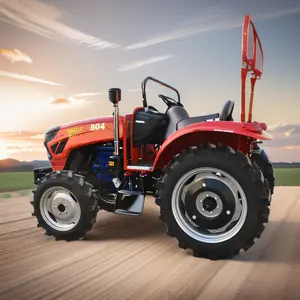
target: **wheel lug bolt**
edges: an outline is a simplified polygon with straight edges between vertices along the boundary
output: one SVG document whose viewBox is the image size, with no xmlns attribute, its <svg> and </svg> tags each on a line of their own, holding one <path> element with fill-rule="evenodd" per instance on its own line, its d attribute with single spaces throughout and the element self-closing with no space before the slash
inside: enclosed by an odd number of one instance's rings
<svg viewBox="0 0 300 300">
<path fill-rule="evenodd" d="M 206 194 L 206 197 L 209 197 L 209 194 Z"/>
<path fill-rule="evenodd" d="M 67 211 L 63 212 L 66 214 L 67 214 Z"/>
<path fill-rule="evenodd" d="M 196 217 L 194 214 L 192 217 L 195 221 Z"/>
<path fill-rule="evenodd" d="M 226 212 L 227 215 L 230 215 L 231 212 L 228 210 Z"/>
<path fill-rule="evenodd" d="M 59 215 L 61 215 L 61 212 L 59 212 Z"/>
<path fill-rule="evenodd" d="M 55 209 L 57 209 L 57 206 L 54 206 Z"/>
<path fill-rule="evenodd" d="M 206 187 L 206 183 L 202 183 L 202 187 Z"/>
</svg>

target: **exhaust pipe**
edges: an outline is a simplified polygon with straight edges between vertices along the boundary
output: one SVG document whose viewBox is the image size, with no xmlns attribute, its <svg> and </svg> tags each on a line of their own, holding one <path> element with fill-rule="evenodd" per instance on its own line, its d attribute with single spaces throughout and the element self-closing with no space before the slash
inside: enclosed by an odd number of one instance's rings
<svg viewBox="0 0 300 300">
<path fill-rule="evenodd" d="M 117 156 L 119 155 L 119 105 L 118 105 L 121 100 L 121 89 L 117 88 L 111 88 L 109 91 L 109 99 L 112 104 L 113 102 L 114 112 L 114 155 Z"/>
</svg>

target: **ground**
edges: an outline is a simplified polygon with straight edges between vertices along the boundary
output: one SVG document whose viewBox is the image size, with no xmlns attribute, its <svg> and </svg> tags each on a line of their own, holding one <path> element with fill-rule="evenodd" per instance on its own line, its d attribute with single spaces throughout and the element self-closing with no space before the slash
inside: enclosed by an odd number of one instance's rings
<svg viewBox="0 0 300 300">
<path fill-rule="evenodd" d="M 86 299 L 116 300 L 135 299 L 178 299 L 182 300 L 205 299 L 220 299 L 224 300 L 243 299 L 299 299 L 300 257 L 300 187 L 276 187 L 274 199 L 271 208 L 270 222 L 262 236 L 248 252 L 243 252 L 233 260 L 212 261 L 192 257 L 189 253 L 178 248 L 175 240 L 166 236 L 164 226 L 158 219 L 158 208 L 150 197 L 147 200 L 144 215 L 137 217 L 116 215 L 103 212 L 98 213 L 97 221 L 93 229 L 88 235 L 86 240 L 73 242 L 55 242 L 53 238 L 43 235 L 42 229 L 36 227 L 36 220 L 30 215 L 32 207 L 29 203 L 31 197 L 25 193 L 21 196 L 17 193 L 12 194 L 12 198 L 0 198 L 0 241 L 1 245 L 0 266 L 0 300 L 39 299 Z"/>
</svg>

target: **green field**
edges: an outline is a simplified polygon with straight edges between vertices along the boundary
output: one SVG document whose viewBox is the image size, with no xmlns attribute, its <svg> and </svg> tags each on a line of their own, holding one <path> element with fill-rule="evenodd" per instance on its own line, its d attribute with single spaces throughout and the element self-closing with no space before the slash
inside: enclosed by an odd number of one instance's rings
<svg viewBox="0 0 300 300">
<path fill-rule="evenodd" d="M 9 173 L 0 173 L 0 192 L 6 192 L 17 191 L 21 190 L 30 189 L 34 187 L 33 176 L 33 172 L 13 172 Z"/>
<path fill-rule="evenodd" d="M 279 167 L 281 168 L 274 168 L 275 172 L 276 186 L 300 186 L 300 168 L 283 168 Z"/>
<path fill-rule="evenodd" d="M 23 190 L 30 189 L 34 187 L 33 178 L 33 172 L 13 172 L 11 173 L 0 173 L 0 192 L 10 192 Z M 300 168 L 288 168 L 280 167 L 281 168 L 275 168 L 276 186 L 300 186 Z"/>
</svg>

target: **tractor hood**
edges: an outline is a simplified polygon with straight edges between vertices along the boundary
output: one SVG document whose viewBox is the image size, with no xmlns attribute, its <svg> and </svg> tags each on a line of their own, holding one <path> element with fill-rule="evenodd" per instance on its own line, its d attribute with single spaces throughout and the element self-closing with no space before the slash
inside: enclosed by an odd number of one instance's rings
<svg viewBox="0 0 300 300">
<path fill-rule="evenodd" d="M 44 146 L 46 147 L 48 154 L 49 160 L 51 160 L 53 156 L 59 155 L 61 158 L 56 158 L 56 162 L 60 167 L 66 164 L 65 162 L 71 150 L 93 144 L 101 143 L 114 140 L 114 116 L 101 116 L 103 117 L 92 118 L 68 123 L 52 128 L 45 132 Z M 123 138 L 124 117 L 122 115 L 119 119 L 119 139 Z M 58 166 L 53 163 L 53 165 Z"/>
<path fill-rule="evenodd" d="M 80 120 L 68 123 L 63 124 L 52 128 L 47 130 L 45 133 L 47 135 L 52 133 L 57 132 L 61 129 L 65 129 L 78 127 L 85 126 L 85 127 L 89 125 L 96 124 L 113 124 L 113 116 L 104 116 L 100 117 L 91 118 L 84 120 Z M 120 126 L 122 124 L 123 126 L 123 118 L 121 115 L 119 118 L 119 122 Z"/>
<path fill-rule="evenodd" d="M 78 126 L 83 126 L 85 125 L 102 123 L 107 124 L 107 123 L 109 124 L 113 123 L 113 116 L 102 116 L 104 117 L 100 117 L 92 118 L 84 120 L 80 120 L 64 124 L 60 126 L 61 129 L 65 129 Z"/>
<path fill-rule="evenodd" d="M 101 117 L 92 118 L 84 120 L 80 120 L 73 122 L 63 124 L 50 129 L 45 132 L 45 141 L 46 143 L 51 140 L 55 137 L 62 139 L 62 138 L 71 137 L 84 134 L 101 133 L 105 135 L 108 138 L 113 137 L 114 123 L 114 116 L 103 116 Z M 120 115 L 119 120 L 119 133 L 123 132 L 124 117 Z M 97 134 L 97 139 L 101 140 L 101 137 Z M 95 139 L 95 136 L 92 137 Z"/>
</svg>

